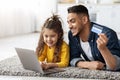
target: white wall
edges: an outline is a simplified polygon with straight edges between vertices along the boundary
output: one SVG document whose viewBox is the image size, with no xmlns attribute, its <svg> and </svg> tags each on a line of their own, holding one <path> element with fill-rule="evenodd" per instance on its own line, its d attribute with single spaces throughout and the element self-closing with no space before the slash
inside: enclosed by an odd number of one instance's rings
<svg viewBox="0 0 120 80">
<path fill-rule="evenodd" d="M 51 14 L 52 13 L 56 13 L 57 11 L 57 0 L 0 0 L 0 37 L 10 36 L 12 35 L 28 33 L 36 31 L 40 31 L 40 29 L 47 17 L 48 18 Z"/>
<path fill-rule="evenodd" d="M 0 0 L 0 37 L 2 37 L 14 35 L 18 34 L 29 33 L 34 31 L 34 25 L 35 27 L 34 21 L 35 17 L 34 13 L 33 9 L 34 10 L 33 8 L 35 8 L 35 0 Z"/>
<path fill-rule="evenodd" d="M 112 29 L 118 33 L 120 33 L 120 18 L 119 13 L 120 15 L 120 9 L 119 11 L 120 7 L 120 4 L 106 4 L 108 5 L 102 4 L 84 4 L 88 9 L 89 10 L 90 18 L 91 21 L 96 22 L 102 25 L 104 25 Z M 64 29 L 67 33 L 69 29 L 69 27 L 68 29 L 67 18 L 67 8 L 71 6 L 75 5 L 77 4 L 59 4 L 58 7 L 58 13 L 62 18 L 64 22 L 65 26 L 64 24 Z"/>
<path fill-rule="evenodd" d="M 67 31 L 68 33 L 69 29 L 67 21 L 67 16 L 68 12 L 67 14 L 67 8 L 76 4 L 59 4 L 58 7 L 58 16 L 59 14 L 63 21 L 63 28 L 66 33 Z"/>
<path fill-rule="evenodd" d="M 52 13 L 56 13 L 57 11 L 57 0 L 39 0 L 39 1 L 38 5 L 39 3 L 38 10 L 36 12 L 36 30 L 39 31 L 40 31 L 40 29 L 46 19 L 50 16 L 51 16 Z"/>
</svg>

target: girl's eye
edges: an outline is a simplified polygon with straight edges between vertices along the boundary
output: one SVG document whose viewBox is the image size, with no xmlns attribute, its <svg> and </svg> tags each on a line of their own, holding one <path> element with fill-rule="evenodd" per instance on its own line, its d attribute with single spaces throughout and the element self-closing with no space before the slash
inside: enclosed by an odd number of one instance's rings
<svg viewBox="0 0 120 80">
<path fill-rule="evenodd" d="M 55 37 L 55 35 L 51 35 L 51 37 Z"/>
<path fill-rule="evenodd" d="M 46 39 L 48 36 L 49 35 L 45 35 Z"/>
</svg>

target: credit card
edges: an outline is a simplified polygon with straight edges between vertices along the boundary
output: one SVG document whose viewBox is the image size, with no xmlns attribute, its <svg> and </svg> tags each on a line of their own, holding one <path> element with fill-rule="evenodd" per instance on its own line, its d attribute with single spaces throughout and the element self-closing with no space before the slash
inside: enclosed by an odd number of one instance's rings
<svg viewBox="0 0 120 80">
<path fill-rule="evenodd" d="M 103 27 L 97 26 L 99 25 L 93 25 L 92 29 L 90 30 L 93 32 L 97 34 L 98 34 L 102 33 Z"/>
</svg>

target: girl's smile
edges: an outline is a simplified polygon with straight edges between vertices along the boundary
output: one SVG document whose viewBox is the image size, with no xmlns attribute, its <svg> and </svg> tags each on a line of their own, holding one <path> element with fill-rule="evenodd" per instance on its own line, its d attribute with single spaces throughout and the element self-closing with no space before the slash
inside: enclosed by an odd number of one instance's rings
<svg viewBox="0 0 120 80">
<path fill-rule="evenodd" d="M 51 29 L 49 29 L 45 28 L 43 34 L 44 42 L 50 47 L 54 47 L 56 45 L 58 38 L 58 34 L 56 33 Z"/>
</svg>

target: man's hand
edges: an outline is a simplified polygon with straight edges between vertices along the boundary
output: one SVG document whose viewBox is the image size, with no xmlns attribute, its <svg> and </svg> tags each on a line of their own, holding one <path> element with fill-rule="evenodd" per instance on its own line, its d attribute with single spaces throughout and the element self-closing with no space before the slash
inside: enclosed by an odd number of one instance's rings
<svg viewBox="0 0 120 80">
<path fill-rule="evenodd" d="M 81 68 L 85 68 L 93 70 L 99 70 L 103 69 L 103 68 L 105 64 L 99 61 L 90 61 L 92 62 L 85 61 L 81 61 L 77 63 L 77 66 Z"/>
<path fill-rule="evenodd" d="M 103 68 L 105 64 L 99 61 L 91 61 L 89 65 L 88 69 L 100 70 L 103 69 Z"/>
<path fill-rule="evenodd" d="M 104 59 L 107 66 L 110 66 L 108 67 L 112 70 L 115 70 L 116 64 L 117 66 L 117 61 L 115 57 L 113 56 L 111 52 L 107 47 L 106 44 L 107 46 L 108 40 L 108 39 L 106 35 L 102 33 L 100 35 L 99 33 L 99 38 L 97 40 L 97 46 L 100 52 Z"/>
<path fill-rule="evenodd" d="M 102 33 L 98 35 L 100 36 L 99 37 L 96 42 L 97 42 L 97 46 L 100 51 L 106 49 L 107 47 L 106 46 L 108 42 L 108 39 L 106 35 Z"/>
</svg>

